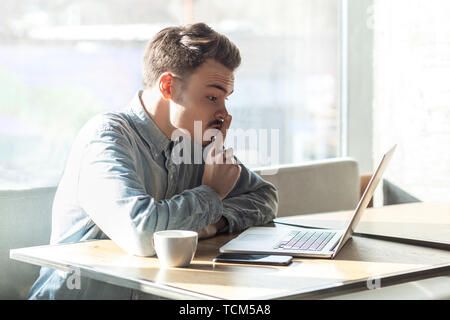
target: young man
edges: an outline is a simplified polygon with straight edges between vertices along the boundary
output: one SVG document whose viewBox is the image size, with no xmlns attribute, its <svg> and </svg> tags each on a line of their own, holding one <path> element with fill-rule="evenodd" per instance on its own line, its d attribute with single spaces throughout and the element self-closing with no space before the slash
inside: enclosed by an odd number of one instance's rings
<svg viewBox="0 0 450 320">
<path fill-rule="evenodd" d="M 240 52 L 226 37 L 217 33 L 203 23 L 182 27 L 171 27 L 160 31 L 148 45 L 144 54 L 143 91 L 138 92 L 125 112 L 103 114 L 93 118 L 83 127 L 74 144 L 63 176 L 58 187 L 54 202 L 51 244 L 97 239 L 110 239 L 126 251 L 134 255 L 150 256 L 155 254 L 151 241 L 153 233 L 160 230 L 181 229 L 198 231 L 200 239 L 211 237 L 220 232 L 237 233 L 250 226 L 268 223 L 275 217 L 278 201 L 276 189 L 237 161 L 230 150 L 222 150 L 222 145 L 232 119 L 226 108 L 226 98 L 235 90 L 233 73 L 240 63 Z M 80 279 L 78 285 L 69 284 L 71 275 L 42 267 L 40 275 L 30 291 L 30 299 L 126 299 L 135 298 L 139 294 L 128 289 L 85 278 Z M 194 153 L 199 150 L 207 157 L 199 163 L 174 161 L 179 151 L 189 152 L 194 145 L 192 160 L 199 157 Z M 180 130 L 184 133 L 183 139 L 172 139 Z M 215 144 L 211 144 L 212 135 L 216 137 Z M 178 148 L 182 142 L 186 148 Z"/>
</svg>

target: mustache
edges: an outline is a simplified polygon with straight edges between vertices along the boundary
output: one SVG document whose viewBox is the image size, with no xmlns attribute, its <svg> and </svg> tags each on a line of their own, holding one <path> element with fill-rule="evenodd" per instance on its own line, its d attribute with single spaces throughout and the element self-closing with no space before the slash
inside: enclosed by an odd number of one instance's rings
<svg viewBox="0 0 450 320">
<path fill-rule="evenodd" d="M 208 127 L 215 125 L 222 125 L 224 123 L 224 119 L 218 119 L 211 121 L 208 125 Z"/>
</svg>

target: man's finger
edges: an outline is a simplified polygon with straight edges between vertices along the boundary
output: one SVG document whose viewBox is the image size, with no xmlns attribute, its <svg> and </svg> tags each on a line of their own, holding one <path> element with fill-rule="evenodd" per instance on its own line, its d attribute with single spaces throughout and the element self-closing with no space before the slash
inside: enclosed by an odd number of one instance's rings
<svg viewBox="0 0 450 320">
<path fill-rule="evenodd" d="M 214 142 L 215 137 L 212 137 L 212 142 L 208 145 L 205 148 L 204 155 L 204 159 L 206 164 L 213 164 L 215 160 L 216 152 L 216 148 Z"/>
<path fill-rule="evenodd" d="M 226 161 L 224 154 L 224 152 L 223 151 L 219 151 L 214 157 L 214 163 L 219 164 L 224 164 Z"/>
<path fill-rule="evenodd" d="M 234 164 L 236 163 L 234 159 L 234 151 L 232 147 L 231 147 L 227 149 L 223 152 L 224 156 L 224 159 L 226 164 Z"/>
</svg>

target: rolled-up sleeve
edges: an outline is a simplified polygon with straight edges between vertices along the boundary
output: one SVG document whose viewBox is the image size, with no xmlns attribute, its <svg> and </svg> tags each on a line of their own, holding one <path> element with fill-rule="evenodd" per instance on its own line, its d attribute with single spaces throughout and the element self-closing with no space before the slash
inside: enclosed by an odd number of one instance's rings
<svg viewBox="0 0 450 320">
<path fill-rule="evenodd" d="M 223 208 L 222 215 L 227 219 L 228 225 L 228 230 L 224 230 L 229 233 L 234 233 L 239 232 L 251 226 L 262 225 L 268 223 L 273 220 L 276 216 L 278 208 L 278 193 L 275 187 L 270 183 L 265 181 L 258 175 L 247 168 L 241 163 L 241 174 L 236 185 L 231 192 L 223 201 Z"/>
<path fill-rule="evenodd" d="M 146 192 L 140 177 L 136 169 L 136 157 L 131 143 L 119 128 L 109 127 L 98 131 L 85 147 L 79 173 L 77 195 L 79 203 L 92 220 L 106 235 L 127 252 L 142 256 L 149 256 L 155 254 L 152 244 L 152 236 L 155 231 L 170 229 L 199 230 L 207 225 L 216 222 L 222 214 L 223 209 L 222 202 L 215 191 L 208 186 L 202 185 L 182 192 L 169 199 L 157 200 Z"/>
</svg>

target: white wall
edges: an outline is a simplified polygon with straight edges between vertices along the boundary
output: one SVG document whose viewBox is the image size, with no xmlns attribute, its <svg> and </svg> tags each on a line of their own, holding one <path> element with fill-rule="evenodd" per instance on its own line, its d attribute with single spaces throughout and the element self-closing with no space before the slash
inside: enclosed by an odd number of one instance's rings
<svg viewBox="0 0 450 320">
<path fill-rule="evenodd" d="M 394 143 L 398 143 L 397 151 L 386 173 L 386 178 L 422 201 L 450 201 L 450 11 L 450 0 L 396 0 L 392 1 L 374 0 L 373 10 L 369 10 L 373 29 L 373 148 L 376 159 Z"/>
</svg>

